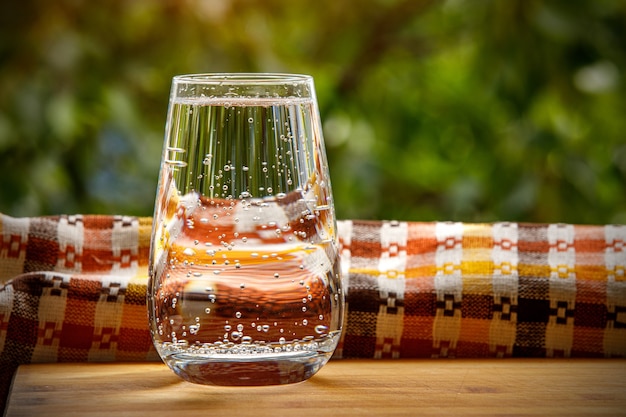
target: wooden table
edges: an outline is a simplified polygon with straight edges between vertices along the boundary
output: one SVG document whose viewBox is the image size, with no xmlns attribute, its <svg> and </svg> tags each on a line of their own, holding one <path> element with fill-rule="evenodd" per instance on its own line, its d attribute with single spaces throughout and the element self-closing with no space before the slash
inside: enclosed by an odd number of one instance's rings
<svg viewBox="0 0 626 417">
<path fill-rule="evenodd" d="M 182 381 L 161 363 L 119 364 L 45 364 L 21 366 L 15 377 L 5 416 L 152 416 L 291 416 L 295 417 L 312 416 L 543 416 L 626 416 L 626 360 L 545 360 L 515 359 L 493 360 L 457 360 L 350 360 L 332 361 L 310 380 L 299 384 L 267 387 L 213 387 L 196 385 Z"/>
</svg>

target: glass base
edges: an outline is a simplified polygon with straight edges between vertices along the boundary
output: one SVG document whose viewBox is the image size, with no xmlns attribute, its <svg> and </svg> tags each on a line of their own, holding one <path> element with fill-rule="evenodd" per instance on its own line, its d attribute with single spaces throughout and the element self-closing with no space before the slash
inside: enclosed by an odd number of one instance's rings
<svg viewBox="0 0 626 417">
<path fill-rule="evenodd" d="M 164 362 L 178 375 L 183 379 L 196 384 L 226 386 L 259 386 L 289 384 L 305 381 L 315 374 L 330 358 L 333 353 L 304 351 L 298 352 L 263 355 L 192 355 L 181 353 L 173 354 L 163 358 Z"/>
</svg>

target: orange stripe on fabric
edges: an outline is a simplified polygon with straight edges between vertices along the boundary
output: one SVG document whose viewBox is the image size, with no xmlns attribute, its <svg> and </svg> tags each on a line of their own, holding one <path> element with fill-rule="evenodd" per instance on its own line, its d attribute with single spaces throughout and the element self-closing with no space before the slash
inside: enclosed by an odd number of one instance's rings
<svg viewBox="0 0 626 417">
<path fill-rule="evenodd" d="M 434 262 L 434 253 L 437 247 L 437 240 L 435 236 L 435 230 L 436 228 L 435 223 L 408 223 L 407 232 L 407 246 L 406 244 L 407 255 L 413 255 L 433 253 L 433 264 Z"/>
</svg>

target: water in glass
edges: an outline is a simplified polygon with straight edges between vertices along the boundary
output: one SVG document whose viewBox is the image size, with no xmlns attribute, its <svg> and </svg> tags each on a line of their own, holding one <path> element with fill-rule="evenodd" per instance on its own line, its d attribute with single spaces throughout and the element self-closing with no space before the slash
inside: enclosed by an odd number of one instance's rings
<svg viewBox="0 0 626 417">
<path fill-rule="evenodd" d="M 173 81 L 153 226 L 148 303 L 151 332 L 155 346 L 165 363 L 184 379 L 195 383 L 219 385 L 269 385 L 303 381 L 317 372 L 330 358 L 339 341 L 343 317 L 343 299 L 336 234 L 336 224 L 326 158 L 312 79 L 307 76 L 266 74 L 211 74 L 174 77 Z"/>
</svg>

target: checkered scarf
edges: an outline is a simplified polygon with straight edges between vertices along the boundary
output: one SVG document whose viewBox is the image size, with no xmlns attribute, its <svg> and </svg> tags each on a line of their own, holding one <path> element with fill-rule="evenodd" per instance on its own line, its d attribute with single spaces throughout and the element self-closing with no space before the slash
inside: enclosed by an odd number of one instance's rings
<svg viewBox="0 0 626 417">
<path fill-rule="evenodd" d="M 334 358 L 447 358 L 524 357 L 626 357 L 626 225 L 584 226 L 580 225 L 504 223 L 482 224 L 435 222 L 339 221 L 338 226 L 347 309 L 343 335 Z M 13 373 L 20 364 L 36 362 L 127 361 L 159 360 L 150 338 L 145 301 L 151 219 L 123 216 L 100 216 L 82 215 L 29 218 L 16 218 L 0 215 L 0 403 L 4 403 Z"/>
</svg>

